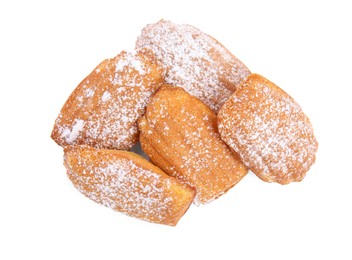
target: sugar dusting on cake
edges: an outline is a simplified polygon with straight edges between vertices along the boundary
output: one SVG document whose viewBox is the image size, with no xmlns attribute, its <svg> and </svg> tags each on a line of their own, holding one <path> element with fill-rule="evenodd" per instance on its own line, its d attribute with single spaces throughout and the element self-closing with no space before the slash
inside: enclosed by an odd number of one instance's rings
<svg viewBox="0 0 352 260">
<path fill-rule="evenodd" d="M 284 183 L 290 182 L 291 180 L 298 181 L 302 180 L 312 164 L 314 163 L 316 150 L 318 145 L 313 133 L 313 128 L 308 118 L 304 115 L 300 106 L 288 95 L 272 89 L 263 82 L 258 82 L 254 79 L 249 78 L 249 82 L 246 82 L 239 92 L 232 96 L 231 100 L 226 103 L 219 115 L 219 130 L 222 137 L 232 149 L 239 153 L 244 163 L 254 172 L 264 176 L 269 181 L 276 181 Z"/>
<path fill-rule="evenodd" d="M 194 202 L 196 205 L 208 203 L 218 197 L 239 181 L 246 174 L 246 168 L 239 160 L 235 159 L 233 153 L 220 138 L 216 128 L 216 115 L 197 99 L 189 95 L 180 88 L 162 88 L 153 98 L 148 106 L 146 114 L 140 122 L 141 135 L 143 136 L 142 142 L 142 147 L 152 161 L 170 175 L 175 177 L 189 185 L 197 189 L 197 194 Z"/>
<path fill-rule="evenodd" d="M 152 171 L 144 168 L 137 164 L 132 159 L 117 156 L 111 153 L 96 149 L 91 148 L 87 149 L 80 147 L 67 151 L 64 160 L 68 176 L 72 181 L 75 187 L 84 195 L 94 201 L 105 206 L 132 216 L 148 220 L 154 220 L 160 222 L 166 217 L 170 215 L 170 211 L 174 202 L 173 196 L 164 197 L 168 194 L 171 183 L 170 179 L 163 177 Z"/>
<path fill-rule="evenodd" d="M 137 119 L 143 114 L 149 99 L 163 81 L 162 76 L 162 71 L 152 59 L 152 54 L 143 50 L 139 50 L 135 53 L 123 52 L 115 58 L 106 60 L 96 69 L 78 86 L 70 100 L 66 106 L 65 114 L 60 114 L 56 121 L 54 130 L 57 131 L 58 141 L 63 144 L 88 144 L 95 147 L 121 149 L 129 149 L 134 145 L 138 138 Z"/>
<path fill-rule="evenodd" d="M 214 111 L 217 112 L 221 106 L 230 96 L 235 89 L 250 73 L 246 66 L 214 39 L 192 26 L 188 25 L 177 25 L 165 20 L 161 20 L 160 22 L 146 26 L 137 40 L 136 48 L 148 48 L 152 50 L 164 68 L 166 73 L 166 83 L 184 88 L 186 91 L 200 99 Z"/>
<path fill-rule="evenodd" d="M 67 127 L 63 129 L 60 137 L 65 139 L 68 144 L 71 144 L 76 140 L 80 133 L 83 129 L 85 122 L 84 120 L 79 119 L 75 119 L 74 122 L 74 124 L 71 129 Z"/>
</svg>

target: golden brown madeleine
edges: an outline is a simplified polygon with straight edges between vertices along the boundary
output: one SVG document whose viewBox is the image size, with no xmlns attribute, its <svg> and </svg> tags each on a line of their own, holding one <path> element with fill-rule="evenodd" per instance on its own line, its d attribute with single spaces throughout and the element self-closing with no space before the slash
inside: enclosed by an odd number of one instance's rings
<svg viewBox="0 0 352 260">
<path fill-rule="evenodd" d="M 194 189 L 186 185 L 181 183 L 175 178 L 169 176 L 157 167 L 138 155 L 130 152 L 124 151 L 100 149 L 84 145 L 82 146 L 69 146 L 65 147 L 64 164 L 67 169 L 68 176 L 76 188 L 87 197 L 98 203 L 131 216 L 151 222 L 169 225 L 176 225 L 177 223 L 187 210 L 194 199 L 195 193 Z"/>
<path fill-rule="evenodd" d="M 165 69 L 166 76 L 165 80 L 168 84 L 182 87 L 189 93 L 197 97 L 207 105 L 216 113 L 222 105 L 231 95 L 236 88 L 250 73 L 247 67 L 222 45 L 218 41 L 194 27 L 186 24 L 179 25 L 168 21 L 162 20 L 157 23 L 148 25 L 144 28 L 136 43 L 136 48 L 147 48 L 153 50 L 157 58 Z"/>
<path fill-rule="evenodd" d="M 295 100 L 273 83 L 258 74 L 252 74 L 224 105 L 219 112 L 218 117 L 218 124 L 221 137 L 231 148 L 239 154 L 245 164 L 261 179 L 268 182 L 277 182 L 283 184 L 300 181 L 305 177 L 306 173 L 314 162 L 318 144 L 314 136 L 313 129 L 310 121 Z"/>
<path fill-rule="evenodd" d="M 167 86 L 163 86 L 159 90 L 153 97 L 147 107 L 145 115 L 139 121 L 141 147 L 154 163 L 168 174 L 175 177 L 196 188 L 197 192 L 195 203 L 206 203 L 215 199 L 224 193 L 238 182 L 247 172 L 247 168 L 242 164 L 240 160 L 227 146 L 221 139 L 217 131 L 216 115 L 205 105 L 198 99 L 190 95 L 181 88 Z"/>
<path fill-rule="evenodd" d="M 139 50 L 135 54 L 124 51 L 114 58 L 105 60 L 92 71 L 92 73 L 85 78 L 72 93 L 64 105 L 55 123 L 51 136 L 61 146 L 69 145 L 86 144 L 100 148 L 129 149 L 138 141 L 138 133 L 137 120 L 144 112 L 150 97 L 158 88 L 163 82 L 163 71 L 158 65 L 152 53 L 147 50 Z"/>
</svg>

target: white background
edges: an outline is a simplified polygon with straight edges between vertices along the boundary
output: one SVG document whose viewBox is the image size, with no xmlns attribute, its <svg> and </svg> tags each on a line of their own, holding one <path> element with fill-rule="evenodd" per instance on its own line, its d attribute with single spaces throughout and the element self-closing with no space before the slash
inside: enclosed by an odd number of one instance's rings
<svg viewBox="0 0 352 260">
<path fill-rule="evenodd" d="M 222 1 L 131 1 L 34 1 L 0 1 L 0 111 L 1 115 L 0 214 L 0 259 L 322 259 L 352 259 L 352 229 L 351 110 L 351 48 L 352 16 L 349 1 Z M 319 144 L 316 163 L 302 182 L 284 185 L 264 183 L 251 173 L 225 195 L 210 204 L 198 207 L 192 206 L 176 227 L 157 225 L 131 218 L 94 203 L 83 196 L 74 188 L 66 176 L 62 161 L 62 149 L 49 138 L 55 118 L 71 92 L 103 59 L 115 56 L 122 50 L 132 50 L 137 36 L 146 24 L 157 22 L 161 17 L 177 23 L 187 23 L 195 26 L 219 40 L 254 72 L 260 73 L 281 87 L 297 100 L 312 121 Z"/>
</svg>

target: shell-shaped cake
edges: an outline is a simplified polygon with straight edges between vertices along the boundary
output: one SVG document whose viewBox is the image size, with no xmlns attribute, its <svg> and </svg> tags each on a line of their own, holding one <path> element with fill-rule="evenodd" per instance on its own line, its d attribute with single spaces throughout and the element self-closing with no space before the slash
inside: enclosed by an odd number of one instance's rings
<svg viewBox="0 0 352 260">
<path fill-rule="evenodd" d="M 99 149 L 83 145 L 85 146 L 69 146 L 65 147 L 64 164 L 67 170 L 67 175 L 77 189 L 88 198 L 98 203 L 133 217 L 155 223 L 170 225 L 175 225 L 188 209 L 194 199 L 195 191 L 187 185 L 180 182 L 175 178 L 169 176 L 161 170 L 143 158 L 133 153 L 126 151 Z"/>
<path fill-rule="evenodd" d="M 263 180 L 269 182 L 277 182 L 281 184 L 286 184 L 300 181 L 305 177 L 306 173 L 314 162 L 318 144 L 315 138 L 312 125 L 310 121 L 296 101 L 280 88 L 273 83 L 258 74 L 252 74 L 224 105 L 219 112 L 218 117 L 219 130 L 221 137 L 233 150 L 239 154 L 245 165 L 259 177 Z"/>
<path fill-rule="evenodd" d="M 237 155 L 230 150 L 220 137 L 217 130 L 216 114 L 213 112 L 197 98 L 192 96 L 179 87 L 163 86 L 159 90 L 153 97 L 147 107 L 146 113 L 139 121 L 141 146 L 144 151 L 150 158 L 152 162 L 163 170 L 168 174 L 177 178 L 195 188 L 197 192 L 195 203 L 200 203 L 205 204 L 217 198 L 226 192 L 244 177 L 247 173 L 247 169 L 242 163 Z"/>
<path fill-rule="evenodd" d="M 165 71 L 165 80 L 167 84 L 184 88 L 189 93 L 197 97 L 215 112 L 219 110 L 222 105 L 231 95 L 235 91 L 237 87 L 250 73 L 249 69 L 236 57 L 220 43 L 215 39 L 196 28 L 190 25 L 184 24 L 175 24 L 169 21 L 162 20 L 154 24 L 147 25 L 143 30 L 136 43 L 136 48 L 147 48 L 152 50 Z"/>
<path fill-rule="evenodd" d="M 138 140 L 138 132 L 137 121 L 144 112 L 147 104 L 151 96 L 159 87 L 164 82 L 162 69 L 158 65 L 151 51 L 145 50 L 140 50 L 135 53 L 123 51 L 114 58 L 105 60 L 94 69 L 78 86 L 70 96 L 64 105 L 55 123 L 51 136 L 60 146 L 73 145 L 80 145 L 85 144 L 100 148 L 119 149 L 130 149 Z"/>
</svg>

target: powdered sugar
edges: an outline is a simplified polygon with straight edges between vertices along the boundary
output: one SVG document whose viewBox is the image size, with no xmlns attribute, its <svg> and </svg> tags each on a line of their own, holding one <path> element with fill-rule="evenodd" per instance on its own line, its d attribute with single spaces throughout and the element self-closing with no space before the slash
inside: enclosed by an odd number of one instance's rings
<svg viewBox="0 0 352 260">
<path fill-rule="evenodd" d="M 102 101 L 105 102 L 111 98 L 111 95 L 109 91 L 105 91 L 102 96 Z"/>
<path fill-rule="evenodd" d="M 84 91 L 84 95 L 87 97 L 93 97 L 93 96 L 95 92 L 93 89 L 88 88 Z"/>
<path fill-rule="evenodd" d="M 79 119 L 75 119 L 74 122 L 75 122 L 71 130 L 68 128 L 67 127 L 63 129 L 63 130 L 60 137 L 65 139 L 68 144 L 71 144 L 76 140 L 80 133 L 83 129 L 85 123 L 84 120 Z"/>
<path fill-rule="evenodd" d="M 213 38 L 203 33 L 196 28 L 189 25 L 176 25 L 168 21 L 163 20 L 157 23 L 149 25 L 143 29 L 141 36 L 137 40 L 136 47 L 141 48 L 148 48 L 153 50 L 160 63 L 164 68 L 166 73 L 165 78 L 166 82 L 172 85 L 182 87 L 191 94 L 201 99 L 207 105 L 216 112 L 229 97 L 239 83 L 247 77 L 250 73 L 243 63 L 239 60 Z"/>
<path fill-rule="evenodd" d="M 145 74 L 147 72 L 144 70 L 144 66 L 141 62 L 141 61 L 135 58 L 135 54 L 129 52 L 128 54 L 126 51 L 126 54 L 125 59 L 118 60 L 116 64 L 116 72 L 121 72 L 127 69 L 127 70 L 131 70 L 131 69 L 135 70 L 141 75 Z"/>
</svg>

